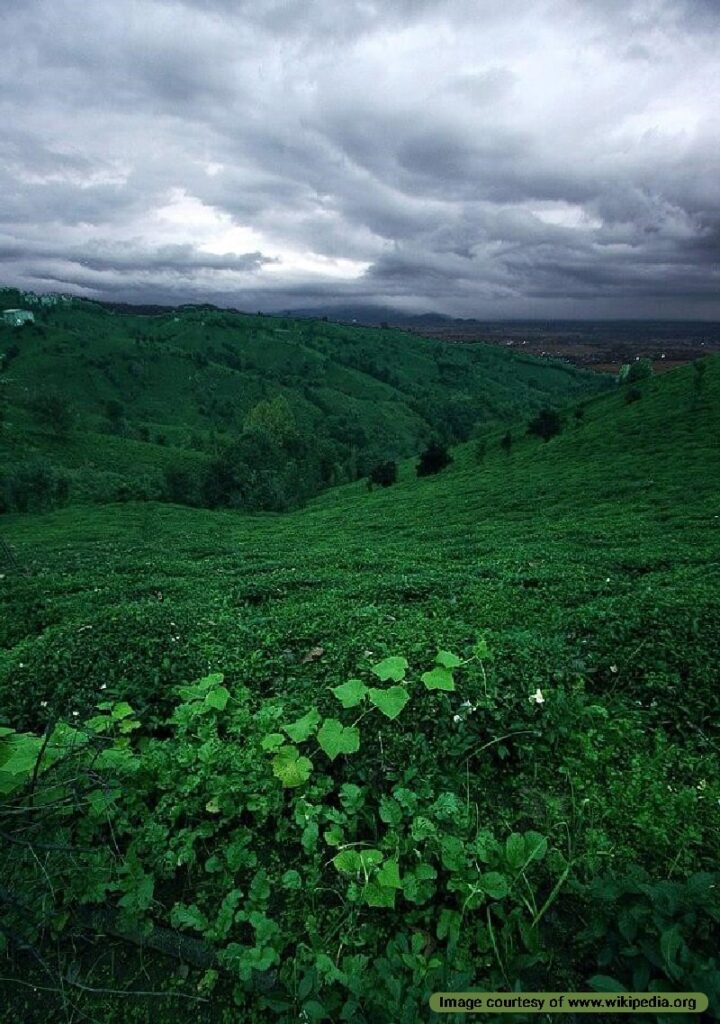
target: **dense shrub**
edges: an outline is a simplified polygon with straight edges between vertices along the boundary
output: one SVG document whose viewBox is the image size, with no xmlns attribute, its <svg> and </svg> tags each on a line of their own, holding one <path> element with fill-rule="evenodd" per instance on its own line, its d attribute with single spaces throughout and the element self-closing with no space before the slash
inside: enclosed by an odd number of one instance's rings
<svg viewBox="0 0 720 1024">
<path fill-rule="evenodd" d="M 397 464 L 392 460 L 388 460 L 374 465 L 369 475 L 369 485 L 376 484 L 383 487 L 389 487 L 397 481 Z"/>
<path fill-rule="evenodd" d="M 416 472 L 418 477 L 422 477 L 436 474 L 450 464 L 453 460 L 446 447 L 438 442 L 431 442 L 421 455 L 420 460 L 416 467 Z"/>
<path fill-rule="evenodd" d="M 165 494 L 168 500 L 178 504 L 195 505 L 199 503 L 200 497 L 200 482 L 197 475 L 184 466 L 174 465 L 166 468 L 164 472 Z"/>
<path fill-rule="evenodd" d="M 550 409 L 542 409 L 538 414 L 530 423 L 528 427 L 528 434 L 540 437 L 547 442 L 553 437 L 560 433 L 562 429 L 562 420 L 560 415 L 556 410 Z"/>
<path fill-rule="evenodd" d="M 617 379 L 620 384 L 633 383 L 640 382 L 648 379 L 652 376 L 653 370 L 652 361 L 647 358 L 638 358 L 632 363 L 627 363 L 622 365 L 618 373 Z"/>
<path fill-rule="evenodd" d="M 70 480 L 66 474 L 56 469 L 46 460 L 39 459 L 21 463 L 0 476 L 0 512 L 17 512 L 41 511 L 62 505 L 67 501 L 70 493 Z"/>
</svg>

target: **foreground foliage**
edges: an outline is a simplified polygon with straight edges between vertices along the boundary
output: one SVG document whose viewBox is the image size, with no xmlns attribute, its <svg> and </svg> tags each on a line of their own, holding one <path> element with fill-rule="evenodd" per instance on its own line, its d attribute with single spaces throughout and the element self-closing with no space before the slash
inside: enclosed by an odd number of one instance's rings
<svg viewBox="0 0 720 1024">
<path fill-rule="evenodd" d="M 566 822 L 547 819 L 545 833 L 500 822 L 470 780 L 485 777 L 496 756 L 539 766 L 546 759 L 569 756 L 601 711 L 580 691 L 555 691 L 550 711 L 539 689 L 524 703 L 499 699 L 483 666 L 492 654 L 480 638 L 468 663 L 444 650 L 418 679 L 403 657 L 391 656 L 372 666 L 375 685 L 353 678 L 317 696 L 316 704 L 299 716 L 280 698 L 258 703 L 248 688 L 227 689 L 219 673 L 182 687 L 164 738 L 146 734 L 128 702 L 100 702 L 97 714 L 77 726 L 53 725 L 44 739 L 3 729 L 0 738 L 0 791 L 6 796 L 2 828 L 15 827 L 6 875 L 3 939 L 18 955 L 52 936 L 77 948 L 93 933 L 139 943 L 189 962 L 198 970 L 191 999 L 246 1007 L 253 1018 L 417 1021 L 434 990 L 527 988 L 580 987 L 706 991 L 714 1002 L 720 994 L 715 934 L 720 921 L 719 872 L 695 873 L 683 882 L 655 882 L 641 871 L 591 875 L 589 859 Z M 558 946 L 574 915 L 587 922 L 577 937 L 582 954 L 557 963 Z M 473 698 L 461 700 L 454 676 L 475 662 L 484 687 L 469 686 Z M 85 958 L 81 958 L 62 979 L 72 985 Z M 428 746 L 442 755 L 434 765 L 422 756 Z M 413 718 L 412 735 L 396 723 L 400 716 Z"/>
</svg>

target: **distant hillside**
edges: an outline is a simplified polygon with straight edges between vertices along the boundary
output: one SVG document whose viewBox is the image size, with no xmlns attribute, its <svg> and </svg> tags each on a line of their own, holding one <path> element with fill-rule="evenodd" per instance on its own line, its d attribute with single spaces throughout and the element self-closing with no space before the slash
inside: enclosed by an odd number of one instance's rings
<svg viewBox="0 0 720 1024">
<path fill-rule="evenodd" d="M 382 324 L 454 344 L 482 343 L 518 349 L 524 353 L 565 360 L 577 366 L 601 372 L 617 372 L 621 365 L 643 357 L 652 359 L 656 372 L 662 372 L 720 350 L 720 324 L 716 322 L 694 321 L 610 320 L 486 320 L 475 318 L 455 318 L 436 312 L 413 314 L 389 307 L 357 305 L 295 310 L 290 315 L 303 317 L 324 316 L 330 321 L 378 326 Z"/>
<path fill-rule="evenodd" d="M 448 315 L 430 311 L 421 314 L 407 313 L 394 307 L 365 304 L 337 305 L 318 308 L 301 308 L 284 311 L 284 315 L 297 318 L 326 318 L 332 322 L 356 322 L 361 325 L 369 325 L 378 326 L 384 322 L 394 326 L 419 326 L 423 324 L 430 326 L 445 325 L 461 322 Z"/>
<path fill-rule="evenodd" d="M 324 487 L 363 477 L 377 461 L 416 454 L 434 435 L 448 443 L 462 441 L 484 426 L 529 417 L 543 406 L 559 407 L 607 388 L 612 382 L 568 366 L 478 345 L 454 347 L 394 330 L 376 330 L 186 306 L 154 315 L 115 312 L 88 301 L 75 299 L 48 304 L 13 291 L 0 292 L 0 306 L 32 309 L 36 322 L 19 327 L 0 325 L 0 397 L 4 421 L 0 436 L 0 475 L 3 479 L 2 503 L 6 509 L 42 507 L 50 503 L 165 498 L 190 504 L 231 505 L 253 509 L 291 508 Z"/>
</svg>

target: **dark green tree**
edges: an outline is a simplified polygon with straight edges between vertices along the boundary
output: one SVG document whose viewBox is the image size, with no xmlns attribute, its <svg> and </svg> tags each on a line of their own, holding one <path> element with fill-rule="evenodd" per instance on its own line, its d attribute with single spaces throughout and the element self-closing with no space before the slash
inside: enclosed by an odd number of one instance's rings
<svg viewBox="0 0 720 1024">
<path fill-rule="evenodd" d="M 652 361 L 648 358 L 640 358 L 631 363 L 624 381 L 626 383 L 635 383 L 650 379 L 653 373 Z"/>
<path fill-rule="evenodd" d="M 370 472 L 368 480 L 370 490 L 373 484 L 378 484 L 379 486 L 386 487 L 393 485 L 397 480 L 397 463 L 390 459 L 375 465 Z"/>
<path fill-rule="evenodd" d="M 546 442 L 561 432 L 562 428 L 562 420 L 559 413 L 555 410 L 551 409 L 542 409 L 538 414 L 530 423 L 528 427 L 528 434 L 540 437 Z"/>
<path fill-rule="evenodd" d="M 432 441 L 420 456 L 420 460 L 416 467 L 416 472 L 418 477 L 422 477 L 437 474 L 454 460 L 445 446 L 437 441 Z"/>
</svg>

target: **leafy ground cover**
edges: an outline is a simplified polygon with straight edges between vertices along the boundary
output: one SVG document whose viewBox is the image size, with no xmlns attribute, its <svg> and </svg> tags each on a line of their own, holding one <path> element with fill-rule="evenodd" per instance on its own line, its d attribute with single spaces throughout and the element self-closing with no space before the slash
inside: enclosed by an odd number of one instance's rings
<svg viewBox="0 0 720 1024">
<path fill-rule="evenodd" d="M 4 517 L 4 535 L 25 572 L 0 568 L 0 724 L 2 985 L 6 1019 L 411 1022 L 428 1019 L 427 996 L 435 990 L 651 989 L 707 992 L 717 1018 L 720 830 L 716 664 L 720 645 L 718 538 L 720 364 L 710 359 L 703 374 L 690 367 L 642 383 L 640 398 L 628 403 L 624 391 L 592 399 L 547 443 L 513 425 L 510 446 L 501 447 L 505 426 L 455 450 L 453 463 L 436 476 L 417 479 L 413 463 L 402 464 L 396 485 L 368 492 L 362 482 L 329 491 L 296 513 L 254 516 L 152 503 L 128 503 Z"/>
</svg>

